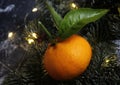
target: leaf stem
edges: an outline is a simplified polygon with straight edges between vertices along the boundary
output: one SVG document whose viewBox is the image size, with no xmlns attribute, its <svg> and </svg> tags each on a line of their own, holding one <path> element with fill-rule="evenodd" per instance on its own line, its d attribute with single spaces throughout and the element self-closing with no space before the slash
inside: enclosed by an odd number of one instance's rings
<svg viewBox="0 0 120 85">
<path fill-rule="evenodd" d="M 39 21 L 38 22 L 39 26 L 44 30 L 49 37 L 51 39 L 52 39 L 52 35 L 51 34 L 43 24 Z"/>
</svg>

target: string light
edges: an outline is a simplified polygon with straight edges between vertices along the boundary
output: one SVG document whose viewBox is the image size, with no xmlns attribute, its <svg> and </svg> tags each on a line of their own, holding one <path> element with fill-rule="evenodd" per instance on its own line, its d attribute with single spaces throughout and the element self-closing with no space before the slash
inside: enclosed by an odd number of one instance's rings
<svg viewBox="0 0 120 85">
<path fill-rule="evenodd" d="M 110 60 L 108 59 L 107 58 L 105 62 L 108 63 L 109 63 Z"/>
<path fill-rule="evenodd" d="M 27 39 L 28 43 L 28 44 L 32 44 L 35 43 L 34 39 L 29 38 Z"/>
<path fill-rule="evenodd" d="M 38 10 L 38 8 L 34 8 L 33 7 L 32 12 L 37 12 Z"/>
<path fill-rule="evenodd" d="M 111 54 L 107 56 L 103 59 L 103 63 L 100 65 L 103 67 L 110 67 L 114 66 L 113 63 L 115 63 L 117 59 L 117 58 L 116 54 Z"/>
<path fill-rule="evenodd" d="M 76 4 L 75 3 L 71 3 L 70 6 L 72 9 L 77 9 L 78 8 Z"/>
<path fill-rule="evenodd" d="M 34 44 L 36 39 L 38 38 L 38 37 L 37 33 L 33 32 L 31 34 L 30 32 L 26 38 L 27 42 L 29 43 L 27 44 Z"/>
<path fill-rule="evenodd" d="M 37 33 L 33 32 L 31 33 L 29 33 L 27 37 L 28 38 L 37 39 L 38 37 Z"/>
<path fill-rule="evenodd" d="M 14 37 L 14 33 L 13 32 L 9 32 L 8 34 L 8 38 L 13 38 Z"/>
<path fill-rule="evenodd" d="M 38 35 L 36 33 L 32 33 L 32 37 L 36 39 L 38 38 Z"/>
</svg>

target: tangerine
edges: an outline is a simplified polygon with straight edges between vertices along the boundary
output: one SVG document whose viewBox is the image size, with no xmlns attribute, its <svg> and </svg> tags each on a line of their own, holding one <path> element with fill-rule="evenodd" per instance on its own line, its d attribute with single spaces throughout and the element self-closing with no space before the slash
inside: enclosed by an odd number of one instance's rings
<svg viewBox="0 0 120 85">
<path fill-rule="evenodd" d="M 43 60 L 44 67 L 48 73 L 51 77 L 57 80 L 67 80 L 72 79 L 78 76 L 84 72 L 88 66 L 90 62 L 92 54 L 92 50 L 90 45 L 86 39 L 78 35 L 74 34 L 73 35 L 66 39 L 57 43 L 54 45 L 49 45 L 45 53 Z"/>
</svg>

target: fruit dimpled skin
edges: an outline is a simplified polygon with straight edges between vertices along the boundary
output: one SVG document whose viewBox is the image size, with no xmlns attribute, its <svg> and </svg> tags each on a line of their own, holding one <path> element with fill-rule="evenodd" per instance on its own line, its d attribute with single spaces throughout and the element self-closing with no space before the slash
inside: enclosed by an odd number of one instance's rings
<svg viewBox="0 0 120 85">
<path fill-rule="evenodd" d="M 84 72 L 87 68 L 90 62 L 92 54 L 92 50 L 90 45 L 86 39 L 78 35 L 75 34 L 66 39 L 57 43 L 54 45 L 49 45 L 45 53 L 43 60 L 44 67 L 50 76 L 56 80 L 67 80 L 72 79 L 78 76 Z"/>
</svg>

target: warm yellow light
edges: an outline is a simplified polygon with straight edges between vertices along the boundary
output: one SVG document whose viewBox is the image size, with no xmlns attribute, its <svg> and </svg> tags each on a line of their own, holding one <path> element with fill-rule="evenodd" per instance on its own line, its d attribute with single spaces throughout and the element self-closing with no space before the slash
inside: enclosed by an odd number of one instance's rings
<svg viewBox="0 0 120 85">
<path fill-rule="evenodd" d="M 14 33 L 13 32 L 9 32 L 8 34 L 8 38 L 13 38 Z"/>
<path fill-rule="evenodd" d="M 104 62 L 108 63 L 110 60 L 108 59 Z"/>
<path fill-rule="evenodd" d="M 35 42 L 34 39 L 29 39 L 31 38 L 27 39 L 28 43 L 29 44 L 33 44 Z"/>
<path fill-rule="evenodd" d="M 76 4 L 75 3 L 71 3 L 71 8 L 75 8 L 73 9 L 78 8 Z"/>
<path fill-rule="evenodd" d="M 37 33 L 33 32 L 29 33 L 27 37 L 24 38 L 27 40 L 28 44 L 34 44 L 36 39 L 38 38 L 38 37 Z"/>
<path fill-rule="evenodd" d="M 37 34 L 36 33 L 32 33 L 32 37 L 36 39 L 38 38 Z"/>
<path fill-rule="evenodd" d="M 38 10 L 38 8 L 34 8 L 33 7 L 32 12 L 37 12 Z"/>
</svg>

